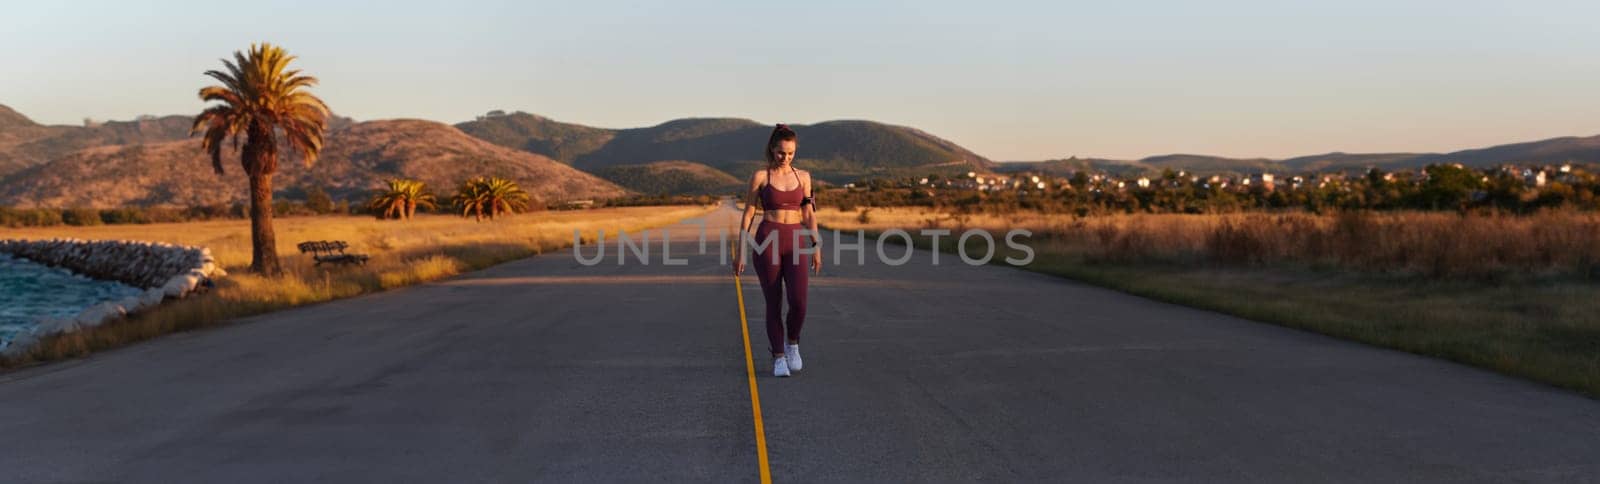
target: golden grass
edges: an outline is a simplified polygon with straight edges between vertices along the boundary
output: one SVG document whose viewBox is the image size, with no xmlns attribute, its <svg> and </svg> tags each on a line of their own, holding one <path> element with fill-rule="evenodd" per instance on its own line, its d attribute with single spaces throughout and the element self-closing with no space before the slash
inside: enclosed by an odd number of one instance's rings
<svg viewBox="0 0 1600 484">
<path fill-rule="evenodd" d="M 1600 254 L 1600 219 L 1595 214 L 1558 212 L 1519 217 L 1419 213 L 1168 215 L 1124 215 L 1082 218 L 1036 214 L 958 216 L 917 208 L 871 208 L 863 224 L 859 211 L 821 210 L 818 221 L 827 228 L 875 233 L 895 227 L 914 233 L 920 228 L 983 229 L 998 233 L 1014 228 L 1032 229 L 1036 260 L 1025 269 L 1063 276 L 1144 296 L 1469 364 L 1560 386 L 1600 398 L 1600 290 L 1595 263 Z M 941 250 L 955 249 L 947 236 Z"/>
<path fill-rule="evenodd" d="M 1495 215 L 1464 215 L 1434 212 L 1353 212 L 1334 215 L 1247 213 L 1198 215 L 1172 214 L 1139 214 L 1087 217 L 1026 213 L 1005 216 L 944 214 L 918 208 L 874 208 L 867 213 L 868 222 L 862 224 L 860 212 L 821 211 L 819 222 L 839 230 L 901 228 L 911 231 L 922 228 L 980 228 L 999 233 L 1016 227 L 1029 228 L 1036 238 L 1091 261 L 1191 263 L 1256 266 L 1265 265 L 1313 266 L 1370 272 L 1421 275 L 1436 278 L 1490 278 L 1516 274 L 1600 276 L 1600 214 L 1568 211 L 1545 212 L 1529 216 Z"/>
<path fill-rule="evenodd" d="M 638 231 L 709 213 L 711 206 L 648 206 L 569 211 L 549 211 L 515 215 L 480 223 L 450 215 L 420 215 L 408 221 L 378 220 L 371 217 L 339 216 L 280 218 L 274 221 L 284 276 L 266 277 L 247 272 L 250 261 L 249 221 L 240 220 L 163 224 L 25 228 L 7 231 L 6 237 L 27 239 L 56 238 L 147 240 L 208 247 L 230 275 L 217 281 L 217 287 L 207 293 L 164 304 L 154 310 L 86 331 L 46 338 L 26 355 L 9 361 L 0 361 L 0 366 L 14 366 L 82 355 L 173 332 L 213 325 L 226 320 L 294 306 L 348 297 L 433 280 L 570 246 L 575 229 L 589 242 L 598 229 L 614 234 L 617 230 Z M 343 240 L 350 243 L 351 251 L 372 255 L 367 265 L 359 267 L 315 267 L 309 255 L 300 254 L 294 244 L 310 240 Z"/>
</svg>

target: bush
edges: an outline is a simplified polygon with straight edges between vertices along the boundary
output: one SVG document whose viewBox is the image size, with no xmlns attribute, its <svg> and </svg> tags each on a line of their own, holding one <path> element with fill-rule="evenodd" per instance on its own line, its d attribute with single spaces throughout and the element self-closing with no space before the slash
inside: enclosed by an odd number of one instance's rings
<svg viewBox="0 0 1600 484">
<path fill-rule="evenodd" d="M 64 223 L 68 225 L 79 226 L 86 226 L 101 225 L 102 221 L 98 210 L 86 208 L 71 208 L 62 211 L 61 216 Z"/>
<path fill-rule="evenodd" d="M 206 205 L 190 207 L 185 211 L 185 216 L 190 220 L 205 220 L 235 218 L 238 211 L 233 210 L 229 205 L 223 204 L 214 204 L 210 205 Z"/>
<path fill-rule="evenodd" d="M 164 207 L 127 207 L 103 209 L 81 208 L 57 209 L 40 208 L 30 209 L 18 209 L 0 206 L 0 226 L 13 227 L 43 227 L 59 225 L 86 226 L 126 224 L 174 223 L 217 219 L 244 218 L 248 215 L 246 207 L 240 204 L 215 204 L 182 208 Z M 309 213 L 303 206 L 290 207 L 290 214 Z"/>
<path fill-rule="evenodd" d="M 46 226 L 62 225 L 63 221 L 59 211 L 47 209 L 13 209 L 5 207 L 0 207 L 0 225 L 11 227 Z"/>
<path fill-rule="evenodd" d="M 318 214 L 326 214 L 331 213 L 335 210 L 335 206 L 331 197 L 319 186 L 312 186 L 306 190 L 306 197 L 305 206 L 310 210 Z"/>
<path fill-rule="evenodd" d="M 136 224 L 147 223 L 141 210 L 137 208 L 118 208 L 101 210 L 100 215 L 103 222 L 107 224 Z"/>
</svg>

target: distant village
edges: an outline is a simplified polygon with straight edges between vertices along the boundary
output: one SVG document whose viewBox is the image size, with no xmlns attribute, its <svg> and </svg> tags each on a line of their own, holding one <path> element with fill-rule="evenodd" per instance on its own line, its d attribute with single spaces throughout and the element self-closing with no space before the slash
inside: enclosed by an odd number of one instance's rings
<svg viewBox="0 0 1600 484">
<path fill-rule="evenodd" d="M 844 185 L 843 199 L 865 205 L 980 205 L 998 203 L 1019 203 L 1025 206 L 1062 208 L 1080 211 L 1212 212 L 1255 208 L 1438 209 L 1465 209 L 1488 207 L 1517 211 L 1563 207 L 1600 210 L 1600 184 L 1592 167 L 1568 162 L 1556 164 L 1505 164 L 1490 168 L 1472 168 L 1459 164 L 1438 164 L 1392 171 L 1373 168 L 1364 173 L 1310 173 L 1286 175 L 1268 172 L 1202 175 L 1183 170 L 1166 169 L 1159 175 L 1119 175 L 1091 170 L 1075 171 L 1066 176 L 1026 171 L 1011 174 L 971 172 L 896 179 L 877 178 Z"/>
</svg>

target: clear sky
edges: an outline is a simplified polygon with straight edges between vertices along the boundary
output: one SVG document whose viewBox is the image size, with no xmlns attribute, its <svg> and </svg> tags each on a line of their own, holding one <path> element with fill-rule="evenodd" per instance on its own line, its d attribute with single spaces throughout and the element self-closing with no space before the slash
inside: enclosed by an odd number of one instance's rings
<svg viewBox="0 0 1600 484">
<path fill-rule="evenodd" d="M 1131 158 L 1176 152 L 1277 157 L 1335 151 L 1443 151 L 1568 135 L 1600 135 L 1600 1 L 1137 1 L 1111 2 L 843 1 L 613 2 L 585 0 L 552 2 L 385 1 L 363 2 L 96 2 L 72 1 L 5 2 L 0 42 L 0 101 L 43 123 L 78 124 L 84 118 L 127 119 L 139 114 L 193 114 L 203 107 L 194 94 L 220 59 L 261 39 L 282 45 L 301 58 L 297 65 L 323 81 L 316 91 L 338 112 L 361 120 L 411 116 L 454 124 L 494 109 L 530 111 L 565 121 L 612 128 L 647 126 L 677 117 L 746 117 L 765 123 L 868 119 L 923 128 L 999 161 L 1081 156 Z"/>
</svg>

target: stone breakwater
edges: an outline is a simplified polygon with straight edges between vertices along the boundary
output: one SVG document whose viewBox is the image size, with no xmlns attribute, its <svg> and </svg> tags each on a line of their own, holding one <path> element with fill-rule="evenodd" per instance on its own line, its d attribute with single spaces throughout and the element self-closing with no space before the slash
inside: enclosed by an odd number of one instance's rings
<svg viewBox="0 0 1600 484">
<path fill-rule="evenodd" d="M 71 317 L 41 320 L 34 330 L 10 342 L 0 353 L 14 355 L 24 350 L 39 338 L 95 326 L 155 307 L 167 298 L 180 298 L 204 287 L 209 279 L 226 275 L 207 249 L 152 242 L 107 240 L 91 241 L 72 239 L 33 240 L 0 239 L 0 252 L 28 259 L 37 263 L 66 269 L 90 278 L 120 282 L 144 290 L 140 294 L 92 305 Z"/>
</svg>

